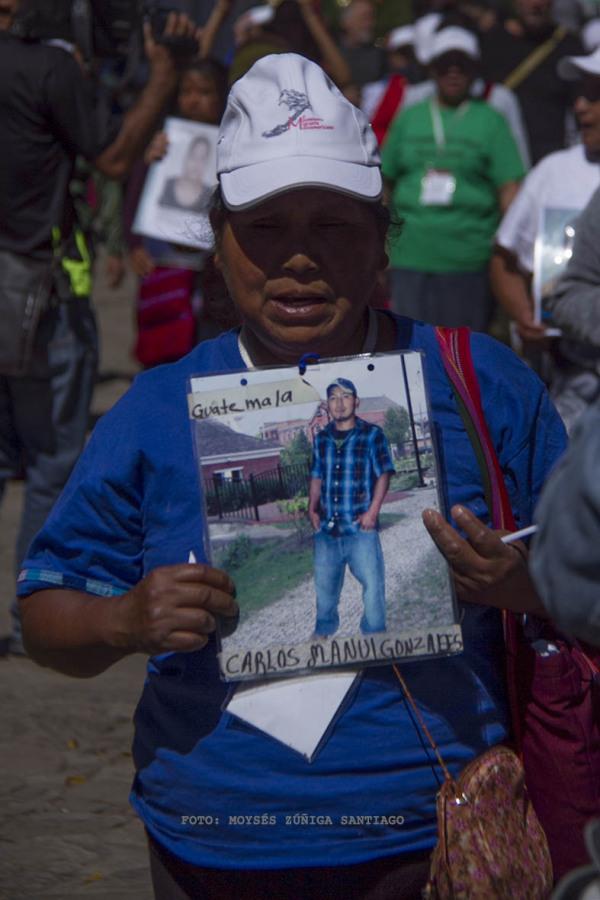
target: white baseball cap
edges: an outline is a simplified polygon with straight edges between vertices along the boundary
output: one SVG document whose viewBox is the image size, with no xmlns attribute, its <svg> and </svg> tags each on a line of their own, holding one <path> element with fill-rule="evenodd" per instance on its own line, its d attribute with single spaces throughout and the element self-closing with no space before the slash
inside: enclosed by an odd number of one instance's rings
<svg viewBox="0 0 600 900">
<path fill-rule="evenodd" d="M 557 71 L 560 77 L 566 80 L 577 80 L 588 74 L 596 76 L 600 76 L 600 47 L 587 56 L 566 56 L 559 60 L 557 67 Z"/>
<path fill-rule="evenodd" d="M 480 56 L 479 43 L 476 36 L 471 32 L 459 27 L 453 26 L 448 26 L 433 34 L 430 47 L 430 61 L 433 61 L 445 54 L 452 51 L 457 51 L 461 52 L 473 60 L 478 60 Z"/>
<path fill-rule="evenodd" d="M 596 48 L 600 46 L 600 19 L 592 19 L 585 24 L 581 30 L 580 35 L 582 42 L 587 53 L 592 53 Z"/>
<path fill-rule="evenodd" d="M 269 5 L 260 5 L 249 9 L 239 17 L 243 19 L 245 24 L 262 25 L 272 21 L 275 15 L 275 11 L 273 7 Z"/>
<path fill-rule="evenodd" d="M 217 145 L 217 169 L 225 205 L 232 210 L 249 208 L 268 198 L 292 189 L 304 187 L 320 187 L 343 193 L 365 201 L 378 201 L 383 193 L 377 140 L 365 115 L 349 102 L 318 65 L 297 54 L 271 54 L 259 59 L 243 77 L 234 83 L 230 91 Z"/>
<path fill-rule="evenodd" d="M 431 44 L 433 36 L 443 18 L 440 12 L 435 13 L 429 13 L 416 20 L 414 24 L 415 36 L 415 54 L 419 62 L 423 65 L 427 65 L 431 58 Z"/>
<path fill-rule="evenodd" d="M 386 51 L 390 52 L 405 46 L 413 46 L 415 42 L 415 28 L 411 24 L 394 28 L 388 35 L 385 42 L 385 47 Z"/>
</svg>

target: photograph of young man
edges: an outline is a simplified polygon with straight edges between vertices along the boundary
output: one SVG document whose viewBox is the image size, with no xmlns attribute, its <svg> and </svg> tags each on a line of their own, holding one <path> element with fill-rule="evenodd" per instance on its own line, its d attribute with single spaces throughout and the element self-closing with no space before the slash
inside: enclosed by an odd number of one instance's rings
<svg viewBox="0 0 600 900">
<path fill-rule="evenodd" d="M 361 622 L 361 632 L 366 633 L 386 631 L 385 588 L 385 566 L 378 531 L 378 515 L 395 468 L 387 441 L 381 428 L 360 418 L 355 414 L 360 402 L 354 384 L 347 379 L 338 378 L 327 387 L 327 408 L 332 421 L 315 436 L 309 495 L 309 516 L 315 533 L 314 572 L 317 610 L 315 636 L 327 636 L 335 633 L 339 625 L 338 606 L 347 566 L 362 585 L 364 612 Z"/>
</svg>

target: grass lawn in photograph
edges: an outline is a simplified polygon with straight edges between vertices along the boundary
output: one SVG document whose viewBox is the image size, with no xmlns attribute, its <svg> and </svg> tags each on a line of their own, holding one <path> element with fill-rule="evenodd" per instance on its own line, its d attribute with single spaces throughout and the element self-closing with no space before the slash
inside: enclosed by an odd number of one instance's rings
<svg viewBox="0 0 600 900">
<path fill-rule="evenodd" d="M 289 536 L 259 544 L 255 543 L 246 535 L 240 535 L 215 561 L 216 566 L 228 572 L 235 581 L 240 611 L 240 624 L 253 612 L 263 609 L 278 600 L 305 580 L 313 577 L 314 559 L 312 535 L 300 536 L 296 527 L 291 523 L 280 523 L 282 532 L 287 532 Z M 403 514 L 383 513 L 379 517 L 381 530 L 389 528 L 404 518 Z"/>
</svg>

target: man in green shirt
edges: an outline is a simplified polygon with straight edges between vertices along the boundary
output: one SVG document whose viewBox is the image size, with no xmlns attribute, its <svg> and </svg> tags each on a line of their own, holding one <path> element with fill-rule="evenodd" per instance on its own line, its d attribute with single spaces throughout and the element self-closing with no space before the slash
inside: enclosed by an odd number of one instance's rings
<svg viewBox="0 0 600 900">
<path fill-rule="evenodd" d="M 493 301 L 487 273 L 493 238 L 500 216 L 512 201 L 524 172 L 520 154 L 504 117 L 483 101 L 469 98 L 469 88 L 476 73 L 479 49 L 475 35 L 458 27 L 446 27 L 433 36 L 431 65 L 436 83 L 436 96 L 401 112 L 392 125 L 382 152 L 382 168 L 396 214 L 404 219 L 402 235 L 392 239 L 390 249 L 390 284 L 394 311 L 437 325 L 451 326 L 466 325 L 478 331 L 486 331 L 491 317 Z"/>
</svg>

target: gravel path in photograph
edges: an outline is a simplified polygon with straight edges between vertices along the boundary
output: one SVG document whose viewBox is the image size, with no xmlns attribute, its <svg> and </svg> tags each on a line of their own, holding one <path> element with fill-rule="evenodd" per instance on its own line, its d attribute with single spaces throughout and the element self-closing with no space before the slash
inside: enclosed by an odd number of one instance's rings
<svg viewBox="0 0 600 900">
<path fill-rule="evenodd" d="M 386 568 L 386 584 L 391 585 L 404 596 L 401 605 L 394 604 L 395 614 L 393 618 L 388 617 L 388 630 L 407 630 L 432 626 L 448 622 L 449 606 L 441 607 L 439 603 L 427 605 L 427 589 L 420 586 L 422 580 L 443 584 L 446 578 L 444 565 L 439 554 L 421 521 L 421 511 L 429 507 L 437 508 L 436 490 L 432 488 L 417 489 L 409 496 L 384 506 L 384 513 L 401 513 L 405 518 L 380 533 Z M 287 643 L 299 643 L 309 640 L 314 632 L 315 618 L 315 599 L 314 582 L 311 576 L 268 607 L 254 613 L 238 627 L 235 633 L 222 643 L 225 651 Z M 340 623 L 337 636 L 358 634 L 363 610 L 361 585 L 347 569 L 339 607 Z M 289 640 L 281 636 L 289 634 Z"/>
</svg>

